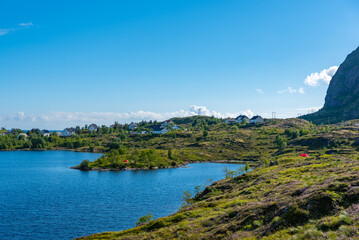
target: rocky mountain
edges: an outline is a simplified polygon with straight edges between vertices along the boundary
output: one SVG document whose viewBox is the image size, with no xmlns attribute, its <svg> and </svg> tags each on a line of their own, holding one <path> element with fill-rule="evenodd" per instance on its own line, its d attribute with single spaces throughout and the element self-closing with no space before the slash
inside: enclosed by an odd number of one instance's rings
<svg viewBox="0 0 359 240">
<path fill-rule="evenodd" d="M 328 88 L 324 106 L 322 109 L 315 113 L 302 116 L 303 119 L 309 120 L 315 123 L 335 123 L 347 120 L 355 119 L 359 119 L 359 47 L 348 55 L 343 63 L 342 63 L 333 77 Z"/>
</svg>

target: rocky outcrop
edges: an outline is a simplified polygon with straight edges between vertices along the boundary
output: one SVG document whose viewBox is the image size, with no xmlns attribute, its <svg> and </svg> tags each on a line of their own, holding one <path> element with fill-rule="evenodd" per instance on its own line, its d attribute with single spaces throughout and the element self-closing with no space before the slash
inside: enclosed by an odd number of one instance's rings
<svg viewBox="0 0 359 240">
<path fill-rule="evenodd" d="M 358 48 L 346 57 L 345 61 L 341 65 L 331 81 L 326 95 L 324 109 L 336 108 L 341 107 L 350 106 L 358 104 L 359 100 L 359 48 Z"/>
<path fill-rule="evenodd" d="M 326 95 L 324 107 L 316 113 L 306 115 L 301 118 L 312 121 L 315 123 L 337 123 L 337 122 L 359 118 L 359 48 L 358 48 L 346 57 L 345 61 L 340 66 L 331 81 Z"/>
</svg>

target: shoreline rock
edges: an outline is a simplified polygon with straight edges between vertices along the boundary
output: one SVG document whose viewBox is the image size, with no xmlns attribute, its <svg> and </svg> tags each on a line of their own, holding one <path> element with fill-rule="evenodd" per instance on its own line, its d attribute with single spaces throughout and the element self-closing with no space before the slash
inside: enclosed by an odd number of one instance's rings
<svg viewBox="0 0 359 240">
<path fill-rule="evenodd" d="M 250 161 L 232 160 L 212 160 L 208 161 L 189 161 L 184 164 L 179 165 L 175 166 L 159 167 L 152 167 L 136 168 L 132 168 L 128 167 L 119 169 L 120 168 L 97 168 L 99 167 L 88 169 L 81 169 L 77 166 L 69 168 L 82 171 L 129 171 L 148 170 L 152 170 L 167 169 L 184 167 L 185 166 L 192 163 L 223 163 L 240 164 L 244 164 Z"/>
</svg>

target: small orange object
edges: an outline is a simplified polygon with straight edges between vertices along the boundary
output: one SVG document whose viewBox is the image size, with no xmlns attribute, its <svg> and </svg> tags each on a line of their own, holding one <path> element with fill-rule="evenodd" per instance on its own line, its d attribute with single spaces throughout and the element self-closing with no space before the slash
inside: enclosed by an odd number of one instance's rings
<svg viewBox="0 0 359 240">
<path fill-rule="evenodd" d="M 124 162 L 128 163 L 129 161 L 128 160 L 124 160 Z"/>
<path fill-rule="evenodd" d="M 300 157 L 310 157 L 308 155 L 303 153 L 303 154 L 300 155 Z"/>
</svg>

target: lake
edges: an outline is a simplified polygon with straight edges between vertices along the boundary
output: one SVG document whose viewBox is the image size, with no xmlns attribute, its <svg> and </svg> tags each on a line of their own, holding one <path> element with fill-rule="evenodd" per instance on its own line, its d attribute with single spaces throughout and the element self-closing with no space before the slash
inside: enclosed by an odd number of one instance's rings
<svg viewBox="0 0 359 240">
<path fill-rule="evenodd" d="M 239 168 L 240 164 L 206 163 L 189 164 L 182 168 L 151 170 L 127 171 L 81 171 L 68 168 L 77 165 L 84 159 L 94 160 L 102 154 L 72 152 L 68 151 L 13 151 L 11 152 L 0 152 L 0 239 L 70 239 L 98 232 L 109 231 L 116 231 L 134 227 L 138 218 L 150 212 L 157 218 L 175 213 L 181 205 L 181 196 L 185 190 L 193 190 L 196 185 L 204 185 L 210 178 L 214 181 L 225 178 L 223 168 L 234 170 Z"/>
</svg>

